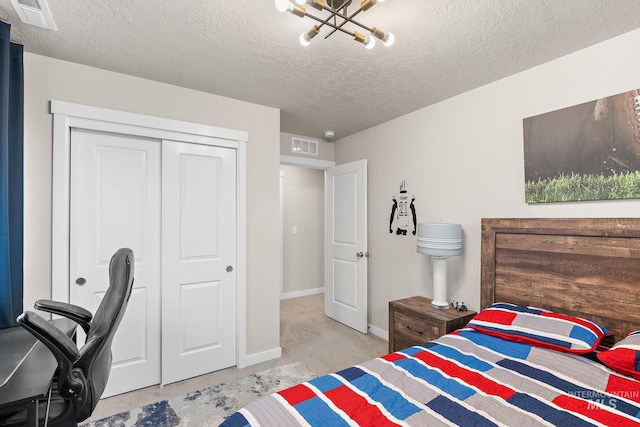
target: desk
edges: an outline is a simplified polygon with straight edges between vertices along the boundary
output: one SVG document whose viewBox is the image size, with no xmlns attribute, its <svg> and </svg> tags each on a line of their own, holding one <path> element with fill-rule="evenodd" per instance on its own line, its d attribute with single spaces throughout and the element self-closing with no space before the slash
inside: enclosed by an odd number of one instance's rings
<svg viewBox="0 0 640 427">
<path fill-rule="evenodd" d="M 40 342 L 26 330 L 19 326 L 17 327 L 0 330 L 0 364 L 4 365 L 0 372 L 1 377 L 0 383 L 5 382 L 0 388 L 0 414 L 12 408 L 27 408 L 29 412 L 29 422 L 32 419 L 37 420 L 38 400 L 46 397 L 57 367 L 56 359 L 46 346 Z M 75 334 L 76 323 L 66 318 L 52 321 L 58 328 L 71 337 Z"/>
</svg>

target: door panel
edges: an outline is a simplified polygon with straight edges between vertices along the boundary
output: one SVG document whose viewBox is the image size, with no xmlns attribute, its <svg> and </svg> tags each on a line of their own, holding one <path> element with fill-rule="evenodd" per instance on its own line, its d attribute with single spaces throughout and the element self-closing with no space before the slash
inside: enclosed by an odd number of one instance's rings
<svg viewBox="0 0 640 427">
<path fill-rule="evenodd" d="M 211 282 L 209 283 L 200 283 L 188 285 L 183 285 L 181 289 L 182 312 L 183 314 L 182 318 L 181 333 L 184 336 L 182 352 L 185 354 L 211 347 L 220 346 L 222 337 L 221 328 L 222 325 L 219 318 L 220 307 L 222 303 L 221 298 L 221 289 L 220 282 Z M 208 324 L 208 328 L 201 328 L 200 323 Z"/>
<path fill-rule="evenodd" d="M 343 305 L 351 309 L 357 310 L 357 286 L 350 286 L 357 283 L 357 279 L 358 263 L 348 260 L 334 259 L 333 272 L 334 270 L 333 291 L 333 299 L 335 303 Z M 345 284 L 350 284 L 347 286 L 343 285 Z"/>
<path fill-rule="evenodd" d="M 145 289 L 133 289 L 127 309 L 128 315 L 123 318 L 119 327 L 119 339 L 112 342 L 113 367 L 117 367 L 124 366 L 128 364 L 143 362 L 147 357 L 147 349 L 145 335 L 148 328 L 147 321 L 148 312 L 146 303 L 148 296 Z"/>
<path fill-rule="evenodd" d="M 357 223 L 358 207 L 357 203 L 358 179 L 362 178 L 358 176 L 357 171 L 347 170 L 341 173 L 334 172 L 332 176 L 333 204 L 333 216 L 334 220 L 333 227 L 333 242 L 341 248 L 352 248 L 358 246 Z"/>
<path fill-rule="evenodd" d="M 236 243 L 235 239 L 236 219 L 236 169 L 235 150 L 227 148 L 163 141 L 163 216 L 162 221 L 163 253 L 162 360 L 162 383 L 165 384 L 235 365 L 236 355 Z"/>
<path fill-rule="evenodd" d="M 220 205 L 219 194 L 220 174 L 222 170 L 222 158 L 181 153 L 179 158 L 180 164 L 180 194 L 181 198 L 180 215 L 181 238 L 180 242 L 183 261 L 196 261 L 213 260 L 219 257 Z M 214 151 L 214 148 L 206 151 Z"/>
<path fill-rule="evenodd" d="M 367 270 L 368 266 L 367 231 L 367 160 L 361 160 L 327 169 L 325 176 L 325 234 L 326 253 L 325 258 L 325 311 L 326 315 L 363 333 L 368 331 L 368 297 Z"/>
<path fill-rule="evenodd" d="M 113 342 L 113 367 L 104 397 L 159 383 L 160 377 L 160 333 L 160 141 L 112 133 L 72 129 L 71 134 L 70 285 L 70 302 L 85 307 L 94 313 L 109 285 L 108 267 L 111 256 L 118 248 L 129 247 L 135 252 L 135 274 L 134 287 L 129 304 Z M 76 278 L 84 278 L 87 282 L 81 286 L 75 283 Z"/>
</svg>

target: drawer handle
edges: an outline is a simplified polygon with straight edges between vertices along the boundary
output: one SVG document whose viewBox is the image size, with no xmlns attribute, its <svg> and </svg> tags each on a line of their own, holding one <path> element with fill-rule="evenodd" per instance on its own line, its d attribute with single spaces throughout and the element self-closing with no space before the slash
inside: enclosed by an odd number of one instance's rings
<svg viewBox="0 0 640 427">
<path fill-rule="evenodd" d="M 407 329 L 411 331 L 420 334 L 418 335 L 423 335 L 424 331 L 420 331 L 411 327 L 412 326 L 406 326 Z"/>
</svg>

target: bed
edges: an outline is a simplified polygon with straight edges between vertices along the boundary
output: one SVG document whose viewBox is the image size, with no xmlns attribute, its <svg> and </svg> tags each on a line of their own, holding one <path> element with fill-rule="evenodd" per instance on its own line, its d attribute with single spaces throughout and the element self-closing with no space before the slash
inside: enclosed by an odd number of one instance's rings
<svg viewBox="0 0 640 427">
<path fill-rule="evenodd" d="M 623 426 L 640 424 L 640 333 L 629 333 L 640 330 L 640 218 L 561 219 L 482 219 L 481 291 L 481 310 L 465 328 L 427 343 L 402 350 L 329 375 L 319 377 L 255 401 L 230 416 L 221 426 L 357 426 L 542 425 L 580 426 L 602 425 Z"/>
</svg>

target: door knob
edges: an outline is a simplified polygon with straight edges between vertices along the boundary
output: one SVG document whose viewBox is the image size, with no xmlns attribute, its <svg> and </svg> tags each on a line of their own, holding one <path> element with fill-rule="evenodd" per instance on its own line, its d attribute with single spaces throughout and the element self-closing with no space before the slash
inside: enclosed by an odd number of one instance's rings
<svg viewBox="0 0 640 427">
<path fill-rule="evenodd" d="M 226 269 L 227 272 L 231 272 L 233 271 L 233 267 L 231 266 L 227 266 Z"/>
<path fill-rule="evenodd" d="M 82 286 L 86 283 L 86 279 L 82 278 L 84 277 L 80 277 L 76 279 L 75 282 L 78 286 Z"/>
<path fill-rule="evenodd" d="M 355 255 L 359 258 L 360 258 L 364 257 L 364 253 L 363 252 L 359 252 Z"/>
</svg>

